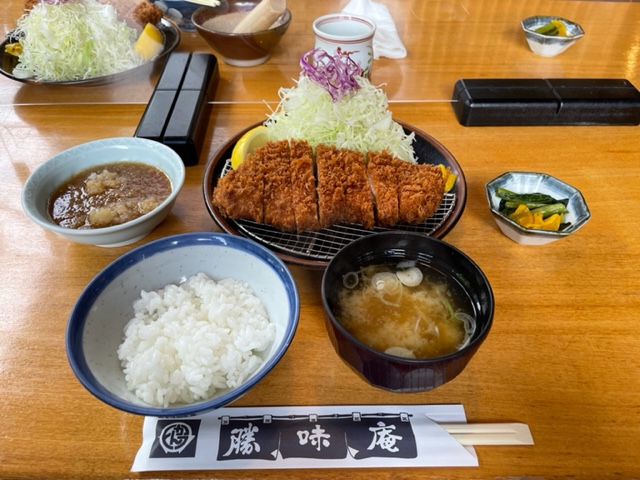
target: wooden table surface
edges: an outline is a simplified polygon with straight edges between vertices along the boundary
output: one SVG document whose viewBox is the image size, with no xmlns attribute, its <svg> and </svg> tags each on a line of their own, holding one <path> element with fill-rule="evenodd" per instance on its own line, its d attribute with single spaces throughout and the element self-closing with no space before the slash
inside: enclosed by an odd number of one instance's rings
<svg viewBox="0 0 640 480">
<path fill-rule="evenodd" d="M 299 74 L 298 56 L 312 46 L 311 21 L 319 15 L 340 10 L 347 1 L 289 1 L 294 20 L 278 51 L 265 65 L 244 69 L 220 65 L 221 81 L 208 123 L 205 146 L 198 165 L 187 168 L 187 180 L 170 217 L 145 239 L 131 246 L 108 249 L 71 243 L 32 224 L 21 211 L 20 193 L 27 176 L 50 156 L 76 144 L 100 138 L 133 135 L 153 88 L 155 76 L 130 79 L 103 87 L 35 87 L 0 77 L 0 256 L 0 478 L 312 478 L 316 479 L 503 478 L 639 478 L 640 398 L 640 268 L 640 222 L 635 218 L 640 204 L 640 137 L 638 127 L 461 127 L 449 101 L 455 80 L 464 77 L 624 77 L 640 86 L 640 3 L 519 0 L 387 0 L 409 53 L 405 59 L 381 59 L 374 62 L 373 83 L 384 84 L 394 117 L 428 132 L 451 151 L 465 171 L 469 196 L 463 216 L 445 240 L 466 252 L 485 271 L 495 292 L 496 310 L 492 332 L 459 378 L 429 393 L 396 395 L 371 387 L 354 375 L 334 353 L 325 330 L 319 292 L 321 273 L 291 266 L 301 297 L 300 324 L 290 349 L 271 373 L 234 405 L 463 404 L 470 422 L 525 422 L 531 427 L 535 446 L 476 446 L 480 467 L 470 468 L 167 472 L 131 473 L 130 468 L 141 441 L 142 418 L 117 411 L 99 402 L 78 383 L 67 362 L 64 339 L 67 317 L 78 295 L 98 271 L 131 248 L 161 237 L 182 232 L 218 230 L 204 207 L 201 182 L 206 162 L 223 142 L 246 126 L 263 119 L 280 86 L 290 87 Z M 484 190 L 485 183 L 507 170 L 543 171 L 558 177 L 582 190 L 593 217 L 577 234 L 546 246 L 520 246 L 501 234 L 488 211 Z M 567 52 L 555 58 L 536 57 L 529 51 L 519 25 L 520 19 L 533 14 L 555 14 L 580 22 L 588 34 Z M 0 13 L 0 23 L 5 33 L 14 27 L 23 2 L 8 0 Z M 180 49 L 209 51 L 195 34 L 184 33 Z"/>
</svg>

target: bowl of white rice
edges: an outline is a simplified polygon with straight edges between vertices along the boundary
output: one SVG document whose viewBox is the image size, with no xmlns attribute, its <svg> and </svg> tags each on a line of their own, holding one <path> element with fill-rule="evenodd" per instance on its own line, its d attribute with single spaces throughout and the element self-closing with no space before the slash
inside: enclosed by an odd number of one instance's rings
<svg viewBox="0 0 640 480">
<path fill-rule="evenodd" d="M 66 334 L 67 356 L 73 371 L 82 385 L 98 399 L 113 407 L 134 414 L 160 417 L 192 415 L 223 407 L 243 395 L 273 369 L 288 349 L 297 327 L 300 305 L 296 284 L 288 268 L 275 254 L 251 240 L 226 234 L 204 232 L 176 235 L 154 241 L 130 251 L 116 260 L 94 277 L 78 298 L 69 317 Z"/>
</svg>

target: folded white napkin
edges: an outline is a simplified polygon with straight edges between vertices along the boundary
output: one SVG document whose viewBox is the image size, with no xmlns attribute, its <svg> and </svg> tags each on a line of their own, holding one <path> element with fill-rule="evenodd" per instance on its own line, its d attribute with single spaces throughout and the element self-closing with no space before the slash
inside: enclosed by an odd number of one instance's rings
<svg viewBox="0 0 640 480">
<path fill-rule="evenodd" d="M 342 11 L 343 13 L 347 13 L 364 16 L 373 20 L 376 24 L 376 31 L 373 41 L 373 48 L 374 58 L 377 59 L 383 56 L 389 58 L 402 58 L 406 56 L 407 52 L 405 47 L 399 36 L 393 19 L 387 6 L 383 4 L 369 0 L 350 0 Z"/>
</svg>

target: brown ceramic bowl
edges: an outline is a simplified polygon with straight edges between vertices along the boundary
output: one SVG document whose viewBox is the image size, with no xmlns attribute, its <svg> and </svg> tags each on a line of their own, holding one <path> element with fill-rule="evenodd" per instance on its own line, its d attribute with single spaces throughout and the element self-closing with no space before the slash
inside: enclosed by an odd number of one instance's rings
<svg viewBox="0 0 640 480">
<path fill-rule="evenodd" d="M 353 242 L 342 249 L 327 266 L 322 280 L 321 291 L 327 331 L 336 352 L 355 373 L 375 387 L 394 392 L 418 392 L 431 390 L 452 380 L 461 373 L 486 338 L 492 325 L 494 310 L 494 299 L 491 287 L 485 275 L 475 263 L 461 251 L 442 241 L 422 234 L 395 231 L 369 235 Z M 405 358 L 387 354 L 369 347 L 349 333 L 334 315 L 338 293 L 342 287 L 345 274 L 356 271 L 365 266 L 384 263 L 396 264 L 406 260 L 416 261 L 418 266 L 431 266 L 458 284 L 466 293 L 474 311 L 476 327 L 467 345 L 448 355 L 431 358 Z"/>
<path fill-rule="evenodd" d="M 269 29 L 252 33 L 242 34 L 236 34 L 223 31 L 231 23 L 224 20 L 228 18 L 220 19 L 225 15 L 234 16 L 251 11 L 261 1 L 257 0 L 223 0 L 218 7 L 200 7 L 192 14 L 192 21 L 197 31 L 203 38 L 221 57 L 224 62 L 232 66 L 248 67 L 258 65 L 267 61 L 287 30 L 291 22 L 292 16 L 288 8 Z"/>
</svg>

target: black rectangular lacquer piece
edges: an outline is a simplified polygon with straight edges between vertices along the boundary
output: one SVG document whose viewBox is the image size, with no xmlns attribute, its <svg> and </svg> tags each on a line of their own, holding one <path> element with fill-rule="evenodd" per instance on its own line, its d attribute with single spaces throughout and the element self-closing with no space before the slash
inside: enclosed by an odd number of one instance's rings
<svg viewBox="0 0 640 480">
<path fill-rule="evenodd" d="M 452 98 L 454 111 L 460 123 L 465 126 L 532 126 L 557 125 L 640 125 L 640 92 L 626 79 L 460 79 L 455 84 Z"/>
<path fill-rule="evenodd" d="M 173 52 L 166 61 L 156 86 L 134 135 L 137 137 L 146 138 L 163 143 L 178 153 L 186 166 L 197 165 L 207 124 L 206 115 L 208 101 L 214 97 L 219 78 L 217 58 L 211 54 L 179 52 Z"/>
</svg>

